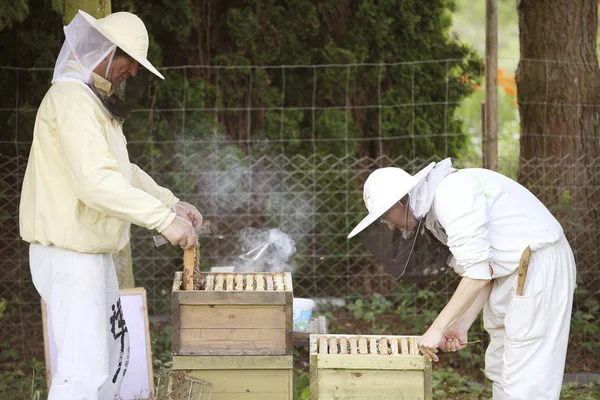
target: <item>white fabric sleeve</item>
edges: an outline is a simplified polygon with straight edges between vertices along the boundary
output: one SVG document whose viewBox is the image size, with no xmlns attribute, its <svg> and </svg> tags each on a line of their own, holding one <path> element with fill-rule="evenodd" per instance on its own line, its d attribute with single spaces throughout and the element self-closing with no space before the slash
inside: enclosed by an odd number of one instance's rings
<svg viewBox="0 0 600 400">
<path fill-rule="evenodd" d="M 134 187 L 143 190 L 161 201 L 166 206 L 171 209 L 179 200 L 169 189 L 162 187 L 156 183 L 152 177 L 135 164 L 131 163 L 132 173 L 132 183 Z"/>
<path fill-rule="evenodd" d="M 446 179 L 437 189 L 434 201 L 434 205 L 438 220 L 448 236 L 448 246 L 454 257 L 463 277 L 487 280 L 491 279 L 490 264 L 491 258 L 491 248 L 488 236 L 488 218 L 487 201 L 483 189 L 474 177 L 456 173 Z"/>
<path fill-rule="evenodd" d="M 76 196 L 87 206 L 98 211 L 149 229 L 164 230 L 177 215 L 158 199 L 140 189 L 135 188 L 121 173 L 117 161 L 111 153 L 100 122 L 95 116 L 98 111 L 94 109 L 95 104 L 91 99 L 76 93 L 56 106 L 58 144 L 65 158 L 66 172 L 71 181 Z"/>
</svg>

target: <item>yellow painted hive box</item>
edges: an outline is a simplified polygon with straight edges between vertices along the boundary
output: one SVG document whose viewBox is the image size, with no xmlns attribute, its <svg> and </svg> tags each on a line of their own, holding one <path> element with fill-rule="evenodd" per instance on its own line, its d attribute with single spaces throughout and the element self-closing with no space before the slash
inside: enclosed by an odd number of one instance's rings
<svg viewBox="0 0 600 400">
<path fill-rule="evenodd" d="M 174 356 L 172 369 L 184 371 L 191 377 L 198 378 L 212 383 L 212 391 L 211 400 L 293 400 L 293 356 L 288 354 L 283 356 Z"/>
<path fill-rule="evenodd" d="M 196 273 L 194 290 L 183 290 L 182 281 L 183 273 L 176 272 L 172 292 L 172 355 L 291 355 L 293 348 L 293 323 L 292 319 L 293 305 L 293 293 L 291 273 Z"/>
<path fill-rule="evenodd" d="M 417 345 L 417 337 L 411 336 L 326 335 L 311 335 L 310 342 L 311 400 L 432 400 L 431 362 L 419 353 Z"/>
</svg>

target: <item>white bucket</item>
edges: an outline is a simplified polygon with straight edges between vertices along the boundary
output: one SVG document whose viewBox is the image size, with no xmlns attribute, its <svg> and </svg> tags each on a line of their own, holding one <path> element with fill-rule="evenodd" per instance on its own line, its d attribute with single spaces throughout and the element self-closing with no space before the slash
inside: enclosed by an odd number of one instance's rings
<svg viewBox="0 0 600 400">
<path fill-rule="evenodd" d="M 312 318 L 312 311 L 316 303 L 311 299 L 305 298 L 293 298 L 293 330 L 301 332 L 307 332 Z"/>
</svg>

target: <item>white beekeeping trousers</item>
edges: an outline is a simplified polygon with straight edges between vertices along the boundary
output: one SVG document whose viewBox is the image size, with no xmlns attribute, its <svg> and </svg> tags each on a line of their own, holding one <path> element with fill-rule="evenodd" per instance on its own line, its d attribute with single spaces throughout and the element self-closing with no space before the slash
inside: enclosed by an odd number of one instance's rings
<svg viewBox="0 0 600 400">
<path fill-rule="evenodd" d="M 48 397 L 49 400 L 113 400 L 118 393 L 129 362 L 129 338 L 120 302 L 119 291 L 114 265 L 110 254 L 85 254 L 54 247 L 32 244 L 30 248 L 30 264 L 33 283 L 50 310 L 57 354 L 57 366 Z"/>
<path fill-rule="evenodd" d="M 489 299 L 484 308 L 484 326 L 492 338 L 486 353 L 485 366 L 486 375 L 493 383 L 493 400 L 558 400 L 562 384 L 567 348 L 574 291 L 576 284 L 576 270 L 574 257 L 567 241 L 564 237 L 557 243 L 532 253 L 525 282 L 523 296 L 515 296 L 518 272 L 506 277 L 494 280 L 493 286 Z"/>
</svg>

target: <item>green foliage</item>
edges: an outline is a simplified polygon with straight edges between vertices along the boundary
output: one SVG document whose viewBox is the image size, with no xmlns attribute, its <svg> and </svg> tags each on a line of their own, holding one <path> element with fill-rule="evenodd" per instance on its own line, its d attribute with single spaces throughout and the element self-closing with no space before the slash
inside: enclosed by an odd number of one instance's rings
<svg viewBox="0 0 600 400">
<path fill-rule="evenodd" d="M 346 307 L 353 315 L 356 320 L 363 320 L 369 322 L 371 325 L 371 329 L 375 332 L 379 331 L 380 332 L 387 330 L 390 325 L 385 323 L 379 324 L 377 322 L 377 317 L 382 314 L 392 311 L 392 302 L 379 294 L 375 294 L 364 299 L 360 298 L 356 299 L 354 303 L 350 303 Z"/>
<path fill-rule="evenodd" d="M 575 293 L 575 301 L 577 305 L 576 309 L 572 315 L 570 333 L 570 344 L 576 344 L 576 348 L 600 358 L 600 343 L 596 340 L 600 335 L 600 300 L 595 296 L 591 296 L 583 286 L 579 283 Z M 582 303 L 578 302 L 578 299 L 583 299 Z"/>
<path fill-rule="evenodd" d="M 491 398 L 491 384 L 487 380 L 485 385 L 474 382 L 473 377 L 468 375 L 463 374 L 449 367 L 447 368 L 433 368 L 432 386 L 434 398 L 438 399 L 449 398 L 470 398 L 474 399 Z"/>
<path fill-rule="evenodd" d="M 0 32 L 6 28 L 12 28 L 16 25 L 20 23 L 28 16 L 30 12 L 29 5 L 27 0 L 2 0 L 0 3 Z"/>
<path fill-rule="evenodd" d="M 293 380 L 294 389 L 293 398 L 295 400 L 306 400 L 310 399 L 310 373 L 304 371 L 300 371 L 296 370 L 294 373 Z"/>
<path fill-rule="evenodd" d="M 597 378 L 588 384 L 582 386 L 575 382 L 571 383 L 563 384 L 561 392 L 560 399 L 567 400 L 596 400 L 600 399 L 600 378 Z"/>
<path fill-rule="evenodd" d="M 582 230 L 585 227 L 576 220 L 577 216 L 577 212 L 573 205 L 573 197 L 570 189 L 564 189 L 561 194 L 560 192 L 558 204 L 549 207 L 549 209 L 555 216 L 559 221 L 565 230 L 571 227 L 577 228 Z"/>
<path fill-rule="evenodd" d="M 165 325 L 153 324 L 151 331 L 151 346 L 153 358 L 153 366 L 156 376 L 161 368 L 170 368 L 172 361 L 171 353 L 172 331 L 171 326 L 167 324 Z"/>
</svg>

